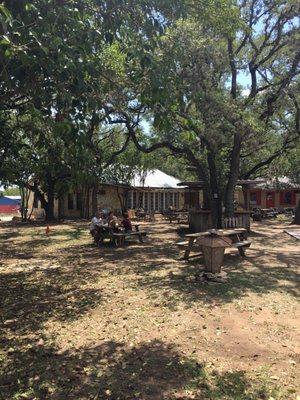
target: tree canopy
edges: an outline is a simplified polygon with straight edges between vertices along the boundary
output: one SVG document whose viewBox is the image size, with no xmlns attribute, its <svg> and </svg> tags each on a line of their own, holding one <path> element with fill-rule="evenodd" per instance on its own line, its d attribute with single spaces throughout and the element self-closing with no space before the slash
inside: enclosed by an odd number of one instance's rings
<svg viewBox="0 0 300 400">
<path fill-rule="evenodd" d="M 47 0 L 21 1 L 7 0 L 0 6 L 0 139 L 0 170 L 2 183 L 30 184 L 41 198 L 49 218 L 53 216 L 53 199 L 71 187 L 80 184 L 90 185 L 113 174 L 116 180 L 125 180 L 127 172 L 152 166 L 158 158 L 162 169 L 182 177 L 187 176 L 185 166 L 194 168 L 194 178 L 203 180 L 206 206 L 212 208 L 215 224 L 220 226 L 223 204 L 228 216 L 233 212 L 234 191 L 238 178 L 252 178 L 264 173 L 275 160 L 284 160 L 285 154 L 297 154 L 299 143 L 299 6 L 297 1 L 225 0 L 195 1 L 191 0 L 163 1 L 154 0 L 108 1 L 87 0 L 83 1 Z M 138 152 L 151 153 L 158 150 L 157 156 L 143 156 L 134 150 L 133 143 Z"/>
</svg>

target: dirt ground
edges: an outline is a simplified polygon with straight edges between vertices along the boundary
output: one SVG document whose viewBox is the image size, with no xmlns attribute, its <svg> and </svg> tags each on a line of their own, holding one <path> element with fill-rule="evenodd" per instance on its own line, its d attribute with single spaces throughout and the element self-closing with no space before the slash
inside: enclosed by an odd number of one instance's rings
<svg viewBox="0 0 300 400">
<path fill-rule="evenodd" d="M 142 226 L 150 232 L 144 244 L 133 242 L 120 249 L 107 244 L 99 248 L 95 247 L 88 232 L 88 223 L 83 221 L 51 225 L 48 237 L 45 232 L 45 226 L 15 224 L 8 222 L 0 222 L 0 400 L 35 399 L 168 400 L 209 399 L 218 400 L 295 399 L 299 398 L 299 314 L 297 272 L 300 262 L 300 243 L 282 231 L 289 226 L 288 222 L 275 220 L 252 224 L 251 245 L 245 258 L 240 257 L 236 249 L 226 250 L 224 269 L 228 274 L 228 283 L 200 283 L 196 277 L 202 263 L 201 258 L 183 262 L 175 244 L 184 233 L 184 227 L 160 221 Z"/>
</svg>

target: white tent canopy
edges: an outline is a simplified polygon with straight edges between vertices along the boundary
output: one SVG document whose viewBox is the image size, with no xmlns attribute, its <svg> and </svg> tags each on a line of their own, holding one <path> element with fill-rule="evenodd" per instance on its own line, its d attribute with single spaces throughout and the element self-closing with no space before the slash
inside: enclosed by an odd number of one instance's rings
<svg viewBox="0 0 300 400">
<path fill-rule="evenodd" d="M 178 184 L 181 181 L 157 169 L 148 171 L 143 174 L 136 174 L 132 180 L 130 184 L 135 187 L 154 188 L 174 188 L 178 189 Z"/>
</svg>

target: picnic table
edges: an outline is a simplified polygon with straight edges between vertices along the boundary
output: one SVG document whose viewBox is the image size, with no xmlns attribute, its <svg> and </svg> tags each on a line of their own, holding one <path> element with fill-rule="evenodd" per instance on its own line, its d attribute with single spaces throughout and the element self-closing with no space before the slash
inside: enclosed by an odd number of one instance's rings
<svg viewBox="0 0 300 400">
<path fill-rule="evenodd" d="M 269 209 L 271 208 L 267 209 L 261 209 L 262 218 L 276 218 L 278 214 L 278 212 L 273 209 Z"/>
<path fill-rule="evenodd" d="M 140 231 L 139 226 L 139 224 L 134 224 L 133 226 L 134 230 L 130 231 L 120 230 L 117 231 L 112 228 L 107 226 L 108 225 L 99 225 L 97 228 L 97 243 L 98 245 L 104 241 L 105 239 L 109 239 L 112 242 L 117 246 L 121 246 L 125 244 L 125 239 L 129 237 L 136 237 L 139 239 L 140 243 L 144 242 L 143 238 L 147 235 L 147 231 Z"/>
<path fill-rule="evenodd" d="M 183 223 L 188 223 L 189 213 L 190 212 L 180 211 L 172 211 L 171 213 L 167 214 L 167 218 L 168 218 L 170 223 L 174 222 L 172 221 L 177 221 L 178 224 L 182 222 Z"/>
<path fill-rule="evenodd" d="M 232 240 L 232 246 L 238 249 L 240 255 L 245 257 L 245 249 L 251 245 L 251 241 L 246 240 L 246 236 L 247 230 L 244 228 L 238 228 L 236 229 L 229 229 L 217 230 L 216 232 L 219 236 L 223 236 L 228 237 Z M 201 238 L 206 236 L 210 236 L 211 233 L 209 231 L 201 232 L 190 234 L 184 236 L 189 240 L 177 243 L 177 245 L 185 250 L 184 257 L 185 261 L 189 259 L 191 251 L 199 250 L 202 255 L 202 251 L 201 246 L 197 245 L 197 241 Z"/>
</svg>

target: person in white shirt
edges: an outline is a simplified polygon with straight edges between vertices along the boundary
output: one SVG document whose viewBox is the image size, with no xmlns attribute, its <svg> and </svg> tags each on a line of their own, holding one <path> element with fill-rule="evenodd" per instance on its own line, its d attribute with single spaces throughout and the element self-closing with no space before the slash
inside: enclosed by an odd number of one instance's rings
<svg viewBox="0 0 300 400">
<path fill-rule="evenodd" d="M 102 213 L 98 212 L 97 212 L 95 216 L 92 218 L 90 226 L 90 233 L 94 238 L 95 243 L 97 244 L 99 239 L 98 235 L 99 227 L 101 227 L 104 223 L 103 217 Z"/>
</svg>

